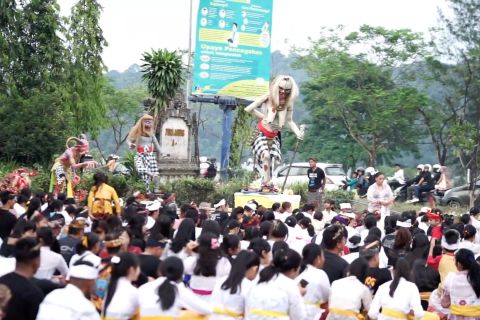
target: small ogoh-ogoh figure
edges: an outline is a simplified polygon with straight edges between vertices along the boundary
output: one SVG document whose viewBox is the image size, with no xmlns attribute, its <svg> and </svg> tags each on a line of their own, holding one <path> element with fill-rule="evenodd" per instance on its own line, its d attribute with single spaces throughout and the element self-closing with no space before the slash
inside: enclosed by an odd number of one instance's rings
<svg viewBox="0 0 480 320">
<path fill-rule="evenodd" d="M 76 169 L 87 168 L 93 168 L 97 165 L 97 161 L 90 161 L 80 162 L 80 158 L 89 152 L 89 142 L 83 134 L 78 137 L 71 137 L 67 139 L 65 152 L 57 158 L 56 158 L 53 166 L 51 170 L 51 176 L 49 192 L 53 192 L 56 197 L 61 192 L 65 192 L 66 187 L 67 198 L 74 198 L 73 189 L 74 185 L 78 184 L 81 178 L 75 174 Z M 76 143 L 72 146 L 69 146 L 72 142 Z"/>
<path fill-rule="evenodd" d="M 154 185 L 154 192 L 159 193 L 159 172 L 155 150 L 160 153 L 160 147 L 157 139 L 155 136 L 153 126 L 153 117 L 149 115 L 145 115 L 137 121 L 134 127 L 130 130 L 127 142 L 130 148 L 136 150 L 136 154 L 134 159 L 135 163 L 135 167 L 137 172 L 145 183 L 147 192 L 150 192 L 150 183 L 153 179 Z"/>
<path fill-rule="evenodd" d="M 274 166 L 280 164 L 282 159 L 280 137 L 280 132 L 286 124 L 299 140 L 303 140 L 303 133 L 293 120 L 293 104 L 295 99 L 299 93 L 298 87 L 295 81 L 291 76 L 279 75 L 272 82 L 268 93 L 251 104 L 245 110 L 252 113 L 260 120 L 256 128 L 255 137 L 252 144 L 253 154 L 256 164 L 259 169 L 262 176 L 262 186 L 270 186 Z M 258 107 L 262 107 L 262 111 L 257 110 Z"/>
</svg>

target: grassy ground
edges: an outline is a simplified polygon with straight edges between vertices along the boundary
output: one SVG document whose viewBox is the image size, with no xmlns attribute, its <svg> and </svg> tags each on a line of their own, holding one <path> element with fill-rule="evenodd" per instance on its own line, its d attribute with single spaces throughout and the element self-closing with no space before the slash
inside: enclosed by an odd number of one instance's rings
<svg viewBox="0 0 480 320">
<path fill-rule="evenodd" d="M 428 207 L 430 204 L 426 203 L 421 204 L 419 203 L 413 204 L 409 204 L 401 202 L 395 202 L 392 207 L 391 211 L 396 213 L 400 213 L 404 211 L 415 210 L 413 211 L 419 212 L 422 207 Z M 451 208 L 447 206 L 435 206 L 440 209 L 447 214 L 457 215 L 459 216 L 468 211 L 467 207 L 463 208 Z M 367 208 L 367 199 L 355 199 L 354 202 L 354 207 L 358 210 L 363 210 Z"/>
</svg>

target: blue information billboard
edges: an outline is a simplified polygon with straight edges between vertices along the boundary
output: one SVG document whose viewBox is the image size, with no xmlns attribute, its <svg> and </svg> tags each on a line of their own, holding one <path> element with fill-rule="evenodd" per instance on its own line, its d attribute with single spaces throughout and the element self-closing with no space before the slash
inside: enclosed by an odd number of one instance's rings
<svg viewBox="0 0 480 320">
<path fill-rule="evenodd" d="M 250 99 L 264 95 L 268 89 L 270 73 L 270 46 L 272 11 L 272 0 L 200 0 L 197 18 L 196 41 L 192 90 L 193 94 L 229 96 Z"/>
</svg>

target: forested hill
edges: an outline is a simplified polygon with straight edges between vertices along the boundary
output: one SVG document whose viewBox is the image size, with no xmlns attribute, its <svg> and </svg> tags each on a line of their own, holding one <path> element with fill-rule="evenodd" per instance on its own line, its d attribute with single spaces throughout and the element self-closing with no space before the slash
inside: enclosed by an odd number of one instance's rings
<svg viewBox="0 0 480 320">
<path fill-rule="evenodd" d="M 222 133 L 222 111 L 215 105 L 203 104 L 200 113 L 200 154 L 204 156 L 220 158 L 220 149 Z M 301 88 L 303 82 L 310 80 L 304 71 L 292 68 L 292 64 L 295 60 L 295 56 L 291 55 L 287 56 L 278 51 L 272 52 L 272 74 L 276 75 L 280 74 L 284 74 L 293 76 Z M 116 88 L 121 89 L 143 85 L 141 78 L 140 65 L 134 64 L 123 72 L 113 71 L 108 72 L 106 76 Z M 419 156 L 411 155 L 395 158 L 399 161 L 408 166 L 415 166 L 419 162 L 431 163 L 435 162 L 435 156 L 429 140 L 425 139 L 419 147 L 420 151 Z M 295 106 L 294 117 L 297 123 L 303 123 L 308 117 L 308 112 L 304 106 L 301 95 Z M 422 88 L 423 83 L 413 83 L 417 87 L 425 90 L 433 97 L 438 96 L 438 92 L 441 87 L 434 86 L 426 88 Z M 103 132 L 101 139 L 108 145 L 109 133 Z M 199 112 L 200 104 L 192 104 L 192 110 Z M 421 66 L 410 66 L 407 68 L 421 69 Z M 244 159 L 249 156 L 248 152 L 245 152 Z M 299 161 L 302 155 L 296 156 Z M 319 140 L 319 147 L 323 143 Z"/>
<path fill-rule="evenodd" d="M 215 157 L 219 160 L 220 154 L 220 149 L 222 133 L 222 111 L 215 105 L 203 104 L 200 116 L 200 153 L 202 156 Z M 117 89 L 121 89 L 143 85 L 141 77 L 140 66 L 136 64 L 132 64 L 126 71 L 120 72 L 115 70 L 107 72 L 106 76 Z M 302 70 L 293 69 L 291 65 L 295 58 L 294 56 L 287 56 L 278 51 L 272 52 L 272 72 L 274 75 L 279 74 L 284 74 L 293 76 L 299 84 L 304 81 L 308 80 L 305 74 Z M 307 115 L 300 98 L 297 103 L 294 116 L 297 121 L 301 122 Z M 108 141 L 108 134 L 104 133 L 101 138 L 102 141 Z M 194 104 L 191 108 L 198 112 L 200 107 L 198 104 Z"/>
</svg>

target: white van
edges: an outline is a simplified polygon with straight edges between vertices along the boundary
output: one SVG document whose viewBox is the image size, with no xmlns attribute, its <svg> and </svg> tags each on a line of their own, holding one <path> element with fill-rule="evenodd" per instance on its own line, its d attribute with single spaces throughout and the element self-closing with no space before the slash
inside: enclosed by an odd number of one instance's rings
<svg viewBox="0 0 480 320">
<path fill-rule="evenodd" d="M 325 190 L 330 191 L 337 190 L 342 187 L 347 178 L 345 173 L 341 164 L 317 163 L 317 167 L 321 168 L 325 172 L 326 180 Z M 300 163 L 293 163 L 288 176 L 285 187 L 298 183 L 303 184 L 308 184 L 307 170 L 309 169 L 309 162 L 302 162 Z M 282 187 L 290 165 L 282 165 L 274 171 L 272 179 L 273 183 L 280 188 Z"/>
</svg>

